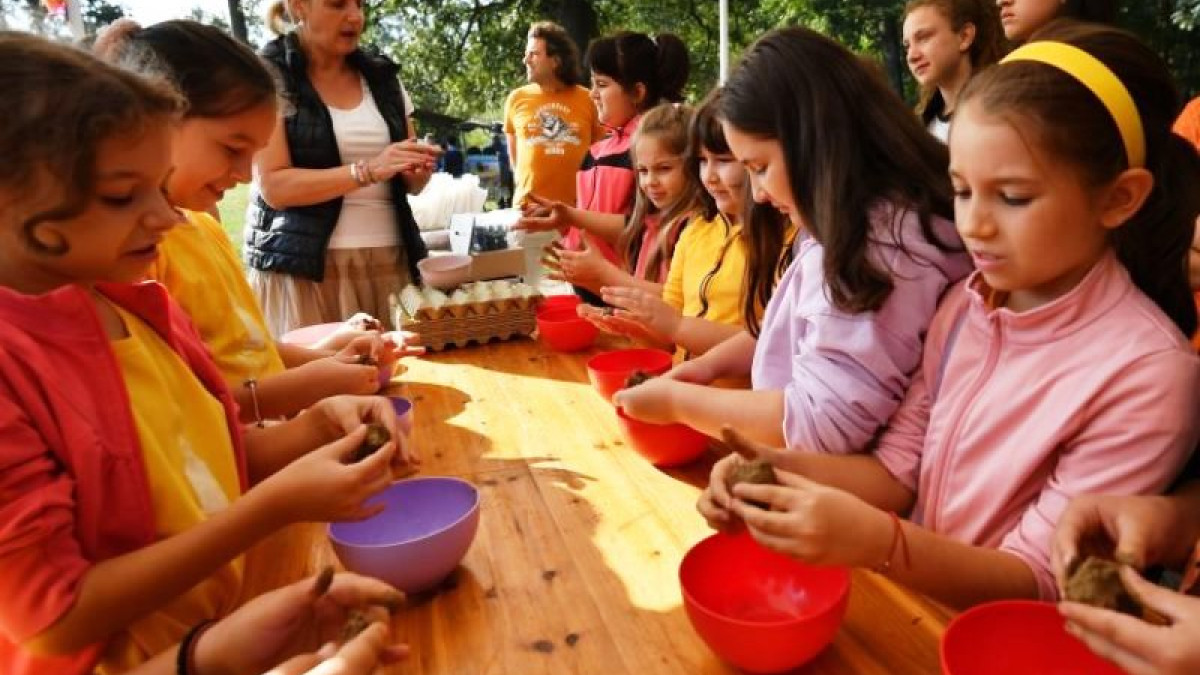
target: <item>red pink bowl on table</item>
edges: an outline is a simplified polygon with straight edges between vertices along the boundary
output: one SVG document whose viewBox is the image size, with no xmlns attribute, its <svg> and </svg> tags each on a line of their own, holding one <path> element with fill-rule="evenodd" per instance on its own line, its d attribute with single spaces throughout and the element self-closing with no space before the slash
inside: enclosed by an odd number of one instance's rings
<svg viewBox="0 0 1200 675">
<path fill-rule="evenodd" d="M 850 588 L 850 572 L 847 568 L 810 566 L 764 548 L 744 532 L 734 535 L 719 532 L 699 542 L 684 557 L 679 572 L 685 609 L 692 626 L 705 643 L 723 660 L 748 673 L 781 673 L 793 670 L 809 662 L 833 641 L 841 625 L 848 603 Z"/>
</svg>

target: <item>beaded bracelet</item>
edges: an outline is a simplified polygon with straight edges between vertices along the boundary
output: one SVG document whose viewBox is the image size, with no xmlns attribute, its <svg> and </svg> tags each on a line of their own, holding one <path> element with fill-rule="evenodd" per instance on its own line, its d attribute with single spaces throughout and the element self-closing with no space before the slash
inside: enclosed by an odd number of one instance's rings
<svg viewBox="0 0 1200 675">
<path fill-rule="evenodd" d="M 195 660 L 199 639 L 215 622 L 207 620 L 199 623 L 192 627 L 180 642 L 176 659 L 176 675 L 198 675 Z"/>
</svg>

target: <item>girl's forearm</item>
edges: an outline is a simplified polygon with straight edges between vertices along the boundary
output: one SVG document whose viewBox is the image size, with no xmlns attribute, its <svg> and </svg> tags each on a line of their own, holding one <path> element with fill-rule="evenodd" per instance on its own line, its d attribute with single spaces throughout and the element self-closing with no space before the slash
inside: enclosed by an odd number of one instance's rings
<svg viewBox="0 0 1200 675">
<path fill-rule="evenodd" d="M 286 368 L 294 368 L 309 362 L 334 355 L 336 352 L 331 349 L 314 349 L 276 341 L 276 348 Z"/>
<path fill-rule="evenodd" d="M 320 381 L 313 381 L 302 366 L 275 374 L 257 381 L 257 393 L 259 412 L 264 419 L 276 419 L 291 416 L 336 393 Z M 235 389 L 235 397 L 239 403 L 241 420 L 245 423 L 251 423 L 256 421 L 251 393 L 247 387 L 242 386 Z"/>
<path fill-rule="evenodd" d="M 273 170 L 261 176 L 260 186 L 262 197 L 275 210 L 319 204 L 345 195 L 361 187 L 359 183 L 355 181 L 348 165 L 325 169 L 304 169 L 291 167 Z"/>
<path fill-rule="evenodd" d="M 797 472 L 814 481 L 849 492 L 879 509 L 904 515 L 909 512 L 915 501 L 915 493 L 895 478 L 873 454 L 835 455 L 795 450 L 793 460 Z"/>
<path fill-rule="evenodd" d="M 625 227 L 625 217 L 620 214 L 612 214 L 589 211 L 581 208 L 572 207 L 570 211 L 570 219 L 572 225 L 612 245 L 616 244 Z"/>
<path fill-rule="evenodd" d="M 694 317 L 682 317 L 675 334 L 671 338 L 674 343 L 694 355 L 702 355 L 708 352 L 718 345 L 742 332 L 741 327 L 716 322 Z"/>
<path fill-rule="evenodd" d="M 1025 561 L 1013 554 L 993 548 L 972 546 L 925 529 L 908 521 L 899 521 L 909 548 L 911 566 L 906 564 L 902 550 L 895 551 L 891 559 L 888 576 L 895 581 L 956 608 L 964 608 L 987 601 L 1018 598 L 1037 599 L 1039 595 L 1037 581 L 1033 571 Z"/>
<path fill-rule="evenodd" d="M 22 645 L 35 654 L 58 655 L 74 653 L 124 630 L 140 619 L 158 610 L 207 578 L 285 523 L 276 521 L 274 509 L 261 492 L 251 491 L 195 527 L 146 547 L 93 565 L 82 579 L 74 605 L 51 626 Z"/>
<path fill-rule="evenodd" d="M 759 391 L 724 389 L 681 382 L 675 382 L 671 405 L 673 418 L 715 438 L 720 438 L 723 426 L 731 426 L 751 440 L 775 447 L 782 447 L 785 443 L 782 430 L 784 398 L 782 392 L 773 390 Z"/>
<path fill-rule="evenodd" d="M 707 351 L 700 359 L 713 373 L 715 378 L 743 377 L 748 376 L 751 371 L 757 340 L 747 332 L 743 330 Z"/>
<path fill-rule="evenodd" d="M 250 427 L 245 430 L 243 437 L 251 485 L 258 484 L 295 460 L 320 446 L 337 439 L 327 422 L 319 419 L 320 415 L 309 410 L 286 422 L 261 428 Z"/>
</svg>

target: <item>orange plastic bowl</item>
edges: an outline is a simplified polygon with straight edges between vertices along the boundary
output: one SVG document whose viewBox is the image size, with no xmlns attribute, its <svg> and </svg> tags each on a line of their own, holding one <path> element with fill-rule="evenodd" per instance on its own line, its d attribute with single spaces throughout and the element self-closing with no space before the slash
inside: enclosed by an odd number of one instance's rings
<svg viewBox="0 0 1200 675">
<path fill-rule="evenodd" d="M 555 351 L 566 352 L 580 351 L 591 346 L 598 334 L 598 329 L 585 319 L 578 317 L 575 308 L 552 308 L 537 314 L 536 321 L 540 338 L 545 344 Z"/>
<path fill-rule="evenodd" d="M 636 451 L 656 466 L 667 467 L 682 465 L 694 460 L 704 453 L 710 441 L 708 436 L 684 424 L 652 424 L 628 417 L 621 408 L 617 408 L 618 424 Z"/>
<path fill-rule="evenodd" d="M 948 627 L 941 642 L 941 662 L 945 675 L 1011 675 L 1015 674 L 1060 675 L 1122 675 L 1123 671 L 1094 654 L 1081 642 L 1065 631 L 1065 620 L 1052 603 L 1014 600 L 992 602 L 977 606 L 957 616 Z"/>
<path fill-rule="evenodd" d="M 651 375 L 661 375 L 671 368 L 673 361 L 672 355 L 665 351 L 653 349 L 629 349 L 601 353 L 587 361 L 587 369 L 591 383 L 604 398 L 611 401 L 612 395 L 623 388 L 628 377 L 636 371 L 641 371 Z"/>
<path fill-rule="evenodd" d="M 812 659 L 832 642 L 842 622 L 849 598 L 850 572 L 847 568 L 810 566 L 762 547 L 744 532 L 734 535 L 719 533 L 706 538 L 691 549 L 681 563 L 680 576 L 685 608 L 694 629 L 711 649 L 723 660 L 749 673 L 780 673 L 798 668 Z"/>
</svg>

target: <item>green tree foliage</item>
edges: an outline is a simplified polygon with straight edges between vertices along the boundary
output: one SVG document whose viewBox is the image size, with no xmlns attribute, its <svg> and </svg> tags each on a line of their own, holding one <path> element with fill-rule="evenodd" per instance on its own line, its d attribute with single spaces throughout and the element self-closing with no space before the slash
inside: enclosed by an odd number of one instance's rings
<svg viewBox="0 0 1200 675">
<path fill-rule="evenodd" d="M 624 28 L 651 33 L 669 31 L 680 35 L 689 46 L 693 61 L 692 94 L 700 95 L 718 80 L 718 33 L 717 0 L 593 0 L 438 0 L 375 0 L 368 5 L 373 19 L 371 39 L 400 61 L 407 86 L 420 107 L 458 116 L 498 118 L 506 93 L 523 81 L 522 57 L 526 27 L 539 19 L 557 20 L 578 35 L 591 37 Z M 899 26 L 904 0 L 730 0 L 731 47 L 735 56 L 756 37 L 776 26 L 803 24 L 826 33 L 851 48 L 878 59 L 894 86 L 911 88 L 900 44 Z M 1167 58 L 1188 93 L 1200 88 L 1200 0 L 1148 0 L 1123 3 L 1121 24 L 1142 36 Z M 591 17 L 580 17 L 580 5 L 586 5 Z"/>
</svg>

